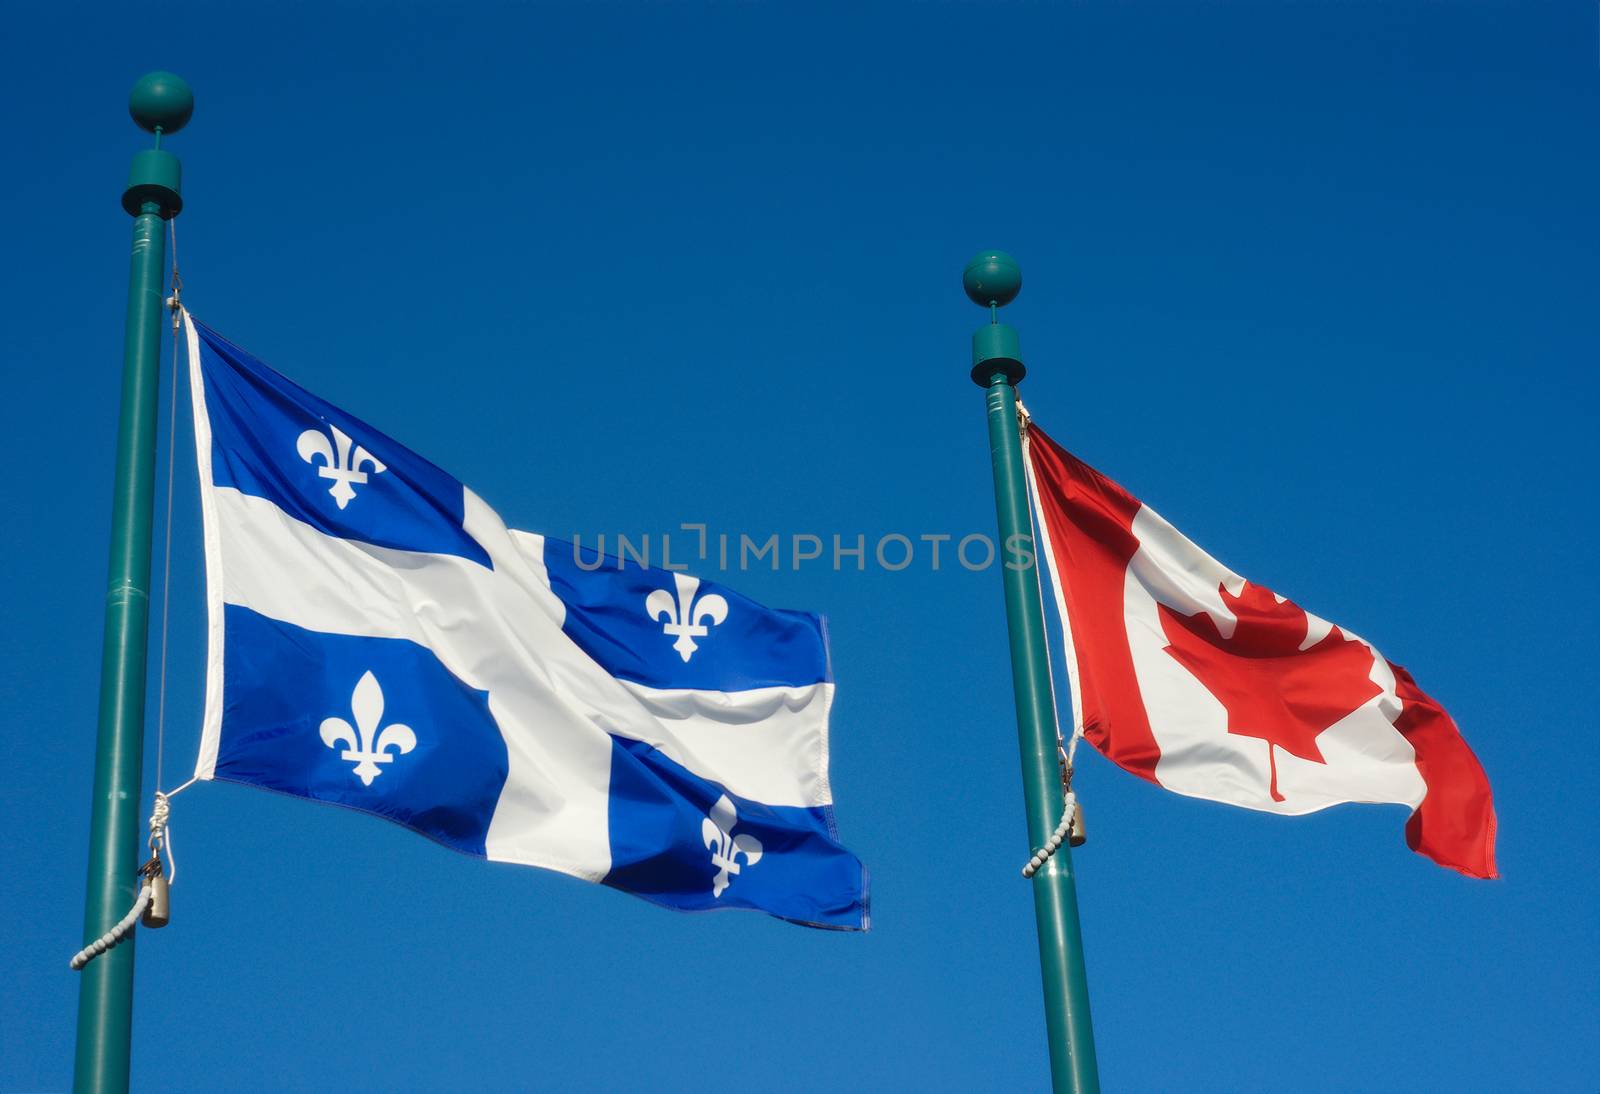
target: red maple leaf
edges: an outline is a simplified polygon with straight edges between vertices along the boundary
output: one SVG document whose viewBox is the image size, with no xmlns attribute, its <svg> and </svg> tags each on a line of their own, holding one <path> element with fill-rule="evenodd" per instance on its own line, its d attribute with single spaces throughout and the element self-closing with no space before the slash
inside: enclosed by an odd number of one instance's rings
<svg viewBox="0 0 1600 1094">
<path fill-rule="evenodd" d="M 1363 643 L 1345 637 L 1337 627 L 1308 649 L 1299 649 L 1308 634 L 1307 614 L 1291 601 L 1280 601 L 1268 589 L 1246 582 L 1237 598 L 1219 585 L 1220 594 L 1237 619 L 1232 635 L 1224 639 L 1211 615 L 1203 611 L 1188 617 L 1158 604 L 1163 630 L 1170 644 L 1165 648 L 1226 708 L 1228 733 L 1262 739 L 1268 743 L 1271 799 L 1285 801 L 1278 789 L 1274 746 L 1305 760 L 1326 763 L 1316 744 L 1317 735 L 1382 692 L 1370 678 L 1374 655 Z"/>
</svg>

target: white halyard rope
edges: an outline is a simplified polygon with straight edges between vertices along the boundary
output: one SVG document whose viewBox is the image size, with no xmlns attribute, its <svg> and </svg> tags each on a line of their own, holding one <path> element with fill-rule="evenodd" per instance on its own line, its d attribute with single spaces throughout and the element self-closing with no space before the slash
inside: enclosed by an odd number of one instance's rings
<svg viewBox="0 0 1600 1094">
<path fill-rule="evenodd" d="M 167 476 L 157 713 L 156 783 L 160 786 L 163 775 L 171 572 L 178 368 L 178 342 L 180 330 L 182 281 L 179 269 L 174 219 L 167 220 L 172 260 L 171 294 L 166 303 L 172 314 L 173 345 L 168 424 Z M 170 887 L 176 880 L 176 866 L 170 830 L 170 799 L 197 782 L 194 776 L 168 793 L 157 789 L 148 823 L 151 858 L 137 871 L 142 883 L 131 910 L 108 931 L 71 957 L 69 964 L 74 971 L 82 970 L 89 962 L 128 939 L 151 904 L 158 880 Z"/>
<path fill-rule="evenodd" d="M 153 811 L 149 819 L 149 847 L 153 856 L 140 868 L 141 886 L 131 910 L 107 932 L 86 946 L 70 959 L 69 967 L 79 972 L 91 961 L 129 938 L 151 902 L 153 885 L 165 869 L 166 881 L 169 886 L 175 881 L 176 870 L 170 835 L 170 798 L 193 784 L 196 780 L 192 778 L 169 793 L 159 791 L 155 793 Z"/>
<path fill-rule="evenodd" d="M 1071 784 L 1075 755 L 1083 731 L 1076 724 L 1071 737 L 1064 742 L 1061 735 L 1052 661 L 1047 634 L 1044 645 L 1051 696 L 1051 710 L 1057 737 L 1058 759 L 1061 766 L 1063 789 L 1063 813 L 1053 833 L 1022 869 L 1022 877 L 1029 880 L 1071 837 L 1077 802 Z M 1031 468 L 1030 441 L 1027 428 L 1031 417 L 1019 397 L 1016 402 L 1029 498 L 1030 524 L 1039 512 Z M 1040 558 L 1038 528 L 1033 527 L 1036 567 L 1045 563 Z M 1041 622 L 1044 618 L 1043 589 L 1041 580 L 1038 584 Z"/>
<path fill-rule="evenodd" d="M 168 422 L 167 479 L 158 682 L 156 780 L 159 786 L 163 775 L 170 599 L 176 422 L 176 397 L 178 374 L 178 342 L 182 284 L 178 262 L 174 220 L 168 220 L 172 264 L 171 295 L 167 301 L 173 324 L 173 347 Z M 165 873 L 168 887 L 175 881 L 176 871 L 170 832 L 170 798 L 196 782 L 193 777 L 170 792 L 156 791 L 149 826 L 148 845 L 152 856 L 139 870 L 141 885 L 131 910 L 112 928 L 71 957 L 69 965 L 74 971 L 81 971 L 89 962 L 128 939 L 150 905 L 156 881 Z"/>
<path fill-rule="evenodd" d="M 1022 869 L 1022 876 L 1026 879 L 1031 879 L 1038 869 L 1044 865 L 1070 836 L 1076 801 L 1075 794 L 1069 789 L 1064 796 L 1065 808 L 1060 822 L 1045 844 Z"/>
<path fill-rule="evenodd" d="M 107 932 L 74 955 L 69 962 L 71 970 L 81 971 L 90 961 L 126 940 L 133 932 L 134 928 L 150 902 L 152 889 L 152 882 L 147 877 L 141 886 L 138 896 L 128 914 Z"/>
</svg>

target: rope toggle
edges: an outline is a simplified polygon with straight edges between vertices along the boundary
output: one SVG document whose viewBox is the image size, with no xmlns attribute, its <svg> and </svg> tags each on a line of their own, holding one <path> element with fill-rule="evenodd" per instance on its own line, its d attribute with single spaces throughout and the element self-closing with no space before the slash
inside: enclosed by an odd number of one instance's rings
<svg viewBox="0 0 1600 1094">
<path fill-rule="evenodd" d="M 141 919 L 143 925 L 152 929 L 163 927 L 170 921 L 169 889 L 176 872 L 168 826 L 170 811 L 169 795 L 158 790 L 154 796 L 153 810 L 149 822 L 150 834 L 148 844 L 157 870 L 151 877 L 151 900 Z M 163 857 L 167 869 L 161 870 Z"/>
<path fill-rule="evenodd" d="M 1060 848 L 1064 841 L 1071 847 L 1078 847 L 1086 842 L 1083 809 L 1071 787 L 1072 775 L 1072 766 L 1066 755 L 1062 755 L 1061 760 L 1063 791 L 1063 812 L 1060 822 L 1043 847 L 1036 851 L 1028 863 L 1022 869 L 1022 877 L 1029 880 Z"/>
<path fill-rule="evenodd" d="M 153 929 L 165 926 L 170 920 L 169 886 L 175 875 L 175 862 L 172 858 L 168 826 L 170 814 L 169 794 L 157 791 L 155 795 L 153 811 L 149 821 L 149 848 L 152 856 L 139 869 L 136 875 L 141 881 L 138 894 L 129 912 L 108 931 L 78 952 L 68 962 L 72 970 L 81 971 L 90 961 L 127 940 L 139 923 Z M 163 855 L 168 865 L 163 867 Z"/>
</svg>

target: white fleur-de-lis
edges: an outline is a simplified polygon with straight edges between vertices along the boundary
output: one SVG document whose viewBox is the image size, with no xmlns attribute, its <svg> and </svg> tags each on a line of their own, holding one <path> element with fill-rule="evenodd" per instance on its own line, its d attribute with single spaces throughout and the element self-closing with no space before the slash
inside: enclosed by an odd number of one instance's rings
<svg viewBox="0 0 1600 1094">
<path fill-rule="evenodd" d="M 663 634 L 676 637 L 673 647 L 686 664 L 698 648 L 694 638 L 707 636 L 709 626 L 721 624 L 728 615 L 728 604 L 720 594 L 708 593 L 696 599 L 700 579 L 681 573 L 674 573 L 676 596 L 666 588 L 653 591 L 646 597 L 645 608 L 651 619 L 664 621 Z"/>
<path fill-rule="evenodd" d="M 332 437 L 312 428 L 300 433 L 296 445 L 298 453 L 304 461 L 316 467 L 317 456 L 323 461 L 318 473 L 321 477 L 334 480 L 328 491 L 342 511 L 355 496 L 354 484 L 367 484 L 369 474 L 361 468 L 366 467 L 373 475 L 387 471 L 386 466 L 361 445 L 353 445 L 352 438 L 331 423 L 328 428 Z"/>
<path fill-rule="evenodd" d="M 325 745 L 330 748 L 345 746 L 340 758 L 357 763 L 352 772 L 368 787 L 383 770 L 377 765 L 391 762 L 396 757 L 388 752 L 391 747 L 399 754 L 409 753 L 416 745 L 416 737 L 412 729 L 402 724 L 390 724 L 379 731 L 384 709 L 384 696 L 372 671 L 366 671 L 358 682 L 351 697 L 351 708 L 357 726 L 353 729 L 343 718 L 329 717 L 320 724 L 320 735 Z"/>
<path fill-rule="evenodd" d="M 763 844 L 756 838 L 747 834 L 731 835 L 738 818 L 735 807 L 724 793 L 713 806 L 701 825 L 704 844 L 711 852 L 711 863 L 719 869 L 713 880 L 713 895 L 717 899 L 730 883 L 729 877 L 741 873 L 741 867 L 737 860 L 739 855 L 745 855 L 745 866 L 753 866 L 762 858 Z"/>
</svg>

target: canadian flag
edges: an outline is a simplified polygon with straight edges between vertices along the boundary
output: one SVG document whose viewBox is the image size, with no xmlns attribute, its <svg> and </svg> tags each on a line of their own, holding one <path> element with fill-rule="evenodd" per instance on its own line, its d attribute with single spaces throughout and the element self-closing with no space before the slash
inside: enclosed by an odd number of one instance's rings
<svg viewBox="0 0 1600 1094">
<path fill-rule="evenodd" d="M 1344 802 L 1403 803 L 1414 810 L 1405 827 L 1409 847 L 1469 876 L 1493 878 L 1496 823 L 1487 777 L 1447 712 L 1419 688 L 1406 670 L 1387 660 L 1370 644 L 1224 567 L 1127 491 L 1063 450 L 1030 422 L 1024 435 L 1041 549 L 1063 623 L 1075 727 L 1103 754 L 1126 770 L 1179 793 L 1275 813 L 1299 815 Z"/>
</svg>

